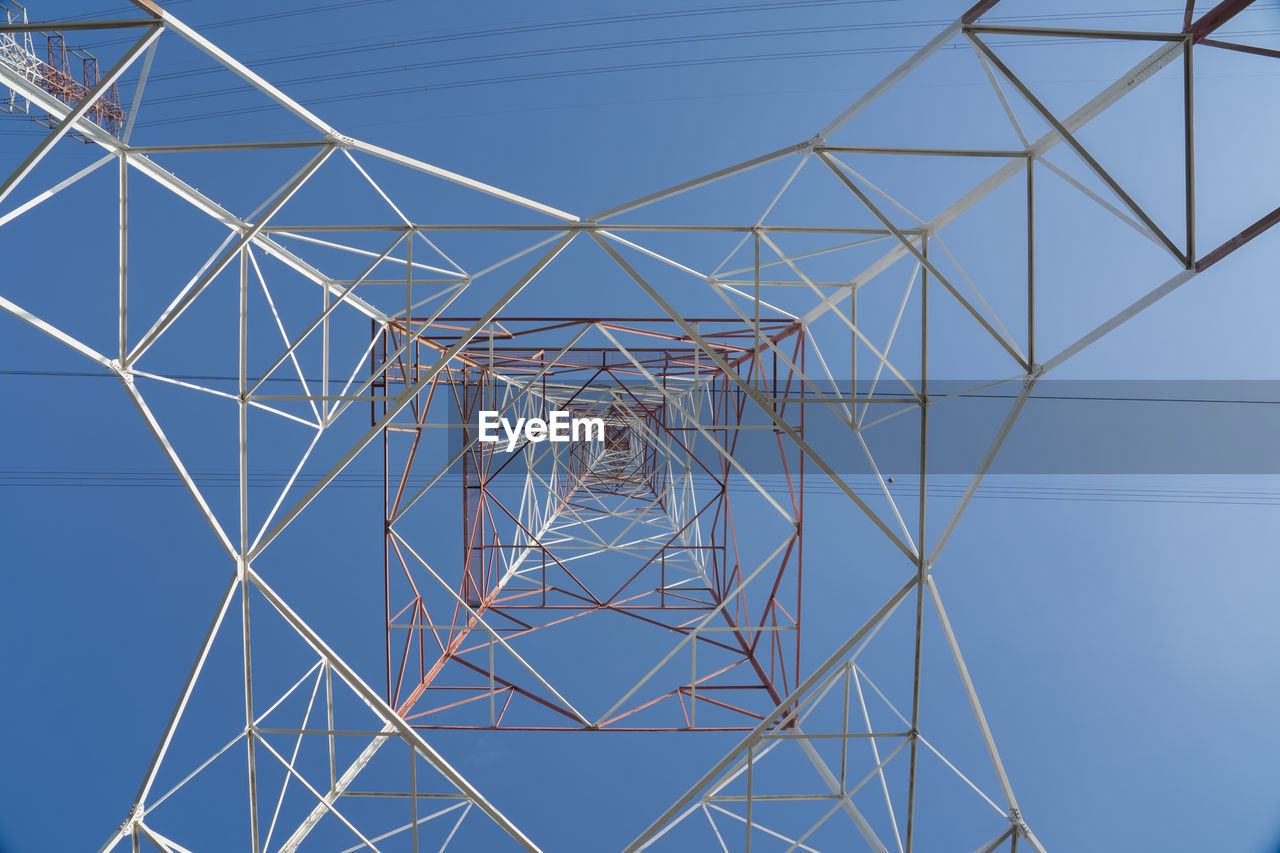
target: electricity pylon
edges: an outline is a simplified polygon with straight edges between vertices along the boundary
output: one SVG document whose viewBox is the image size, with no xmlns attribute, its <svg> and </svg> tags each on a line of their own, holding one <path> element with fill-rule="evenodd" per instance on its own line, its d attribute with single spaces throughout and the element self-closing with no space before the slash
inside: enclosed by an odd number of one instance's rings
<svg viewBox="0 0 1280 853">
<path fill-rule="evenodd" d="M 986 25 L 994 0 L 974 6 L 824 127 L 781 149 L 583 217 L 343 134 L 150 0 L 134 0 L 143 15 L 130 21 L 9 23 L 0 81 L 54 127 L 0 184 L 0 236 L 34 246 L 66 239 L 39 218 L 84 196 L 111 194 L 120 233 L 108 266 L 89 256 L 94 282 L 114 281 L 112 306 L 66 316 L 56 295 L 6 280 L 0 307 L 117 377 L 226 554 L 228 583 L 132 808 L 103 850 L 490 849 L 539 847 L 431 746 L 435 729 L 740 731 L 741 740 L 626 849 L 912 849 L 973 841 L 982 850 L 1045 849 L 1025 822 L 934 578 L 944 548 L 1040 379 L 1277 222 L 1277 209 L 1206 252 L 1197 247 L 1192 54 L 1213 49 L 1276 58 L 1276 51 L 1209 38 L 1248 2 L 1224 2 L 1167 34 Z M 273 550 L 360 455 L 382 445 L 386 672 L 366 681 L 265 578 L 288 571 Z M 1054 329 L 1036 303 L 1038 226 L 1064 193 L 1139 247 L 1155 276 L 1075 331 Z M 875 569 L 891 588 L 881 599 L 850 602 L 848 639 L 816 663 L 801 656 L 805 477 L 823 481 L 889 556 Z M 1181 80 L 1177 229 L 1147 209 L 1081 138 L 1159 74 Z M 290 129 L 256 139 L 256 121 L 206 144 L 165 144 L 161 130 L 137 125 L 162 36 L 174 54 L 249 85 Z M 938 353 L 971 355 L 976 388 L 1015 389 L 959 500 L 939 511 L 929 500 L 930 419 L 958 395 L 930 393 Z M 1118 43 L 1136 52 L 1115 81 L 1069 111 L 1051 107 L 1007 64 L 1002 38 Z M 138 36 L 78 102 L 53 96 L 11 35 L 63 28 L 132 32 Z M 988 83 L 973 107 L 994 110 L 988 143 L 950 142 L 945 120 L 915 121 L 920 94 L 902 86 L 954 43 L 972 47 L 971 69 Z M 970 715 L 993 787 L 949 757 L 921 714 L 927 639 L 939 640 L 955 667 L 954 708 Z M 639 317 L 528 310 L 554 299 L 578 249 L 609 265 L 609 286 L 642 296 L 652 311 Z M 605 421 L 603 442 L 496 445 L 480 442 L 475 418 L 481 409 L 527 419 L 563 409 Z M 236 499 L 223 503 L 206 493 L 184 460 L 235 422 Z M 142 217 L 159 214 L 193 271 L 184 283 L 147 273 L 149 242 L 130 230 Z M 548 672 L 548 647 L 563 655 L 643 629 L 646 640 L 601 668 L 586 661 Z M 947 775 L 977 809 L 963 819 L 918 797 L 928 771 Z M 915 451 L 892 470 L 914 484 L 914 502 L 890 487 L 880 446 L 905 432 Z M 84 138 L 98 159 L 59 175 L 46 154 Z M 267 502 L 250 489 L 264 463 L 288 458 L 292 469 Z M 95 103 L 115 88 L 132 93 L 124 121 L 96 122 Z M 985 253 L 1009 261 L 1003 274 L 969 275 L 970 260 Z M 885 105 L 904 121 L 894 144 L 869 144 L 886 125 Z M 231 154 L 239 181 L 202 193 L 195 179 L 229 174 Z M 236 332 L 211 335 L 212 317 L 232 306 Z M 424 436 L 442 424 L 453 442 L 442 456 Z M 933 195 L 889 190 L 916 173 Z M 194 350 L 214 378 L 185 377 Z M 368 522 L 329 507 L 344 529 Z M 251 186 L 251 201 L 214 200 Z M 844 454 L 868 482 L 851 483 Z"/>
</svg>

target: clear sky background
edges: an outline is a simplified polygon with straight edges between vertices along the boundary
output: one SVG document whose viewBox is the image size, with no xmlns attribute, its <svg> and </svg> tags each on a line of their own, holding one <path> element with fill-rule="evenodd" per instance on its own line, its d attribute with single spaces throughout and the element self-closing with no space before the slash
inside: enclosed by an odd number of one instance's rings
<svg viewBox="0 0 1280 853">
<path fill-rule="evenodd" d="M 1049 850 L 1169 850 L 1280 851 L 1280 686 L 1273 674 L 1280 640 L 1276 477 L 1005 476 L 972 503 L 936 575 L 1027 820 Z M 813 3 L 414 3 L 404 0 L 302 4 L 179 0 L 163 5 L 343 131 L 581 215 L 806 138 L 960 13 L 964 3 L 901 0 Z M 0 720 L 9 734 L 0 754 L 0 851 L 95 850 L 124 817 L 228 576 L 228 563 L 114 380 L 95 376 L 34 376 L 31 371 L 91 371 L 84 361 L 10 317 L 0 318 L 0 515 L 5 592 L 0 597 Z M 444 755 L 547 850 L 617 850 L 736 742 L 735 735 L 432 735 Z M 1276 233 L 1268 233 L 1069 363 L 1064 375 L 1084 379 L 1273 379 L 1277 365 Z M 354 484 L 310 508 L 266 575 L 376 687 L 382 668 L 379 490 Z M 1206 246 L 1246 225 L 1277 204 L 1280 66 L 1257 59 L 1205 59 L 1197 95 Z M 806 556 L 806 663 L 813 667 L 857 625 L 850 616 L 883 549 L 835 495 L 812 500 Z M 177 142 L 216 141 L 251 128 L 265 139 L 287 131 L 257 100 L 180 56 L 163 65 L 165 40 L 138 133 Z M 88 317 L 97 251 L 113 252 L 112 195 L 100 207 L 64 208 L 41 226 L 65 228 L 61 251 L 33 253 L 21 238 L 0 230 L 8 281 L 34 305 L 56 306 L 72 324 Z M 1154 95 L 1112 131 L 1109 162 L 1161 202 L 1178 190 L 1178 143 L 1155 125 L 1161 99 L 1177 95 L 1168 80 L 1152 80 Z M 1064 342 L 1106 315 L 1081 309 L 1132 264 L 1121 242 L 1046 256 L 1046 300 L 1062 309 Z M 1050 103 L 1080 103 L 1141 54 L 1132 50 L 1085 54 L 1011 44 L 1004 55 Z M 987 116 L 947 110 L 981 84 L 971 53 L 943 51 L 933 72 L 903 85 L 929 107 L 914 115 L 882 113 L 879 120 L 982 137 Z M 1006 0 L 991 22 L 1179 30 L 1182 9 L 1149 1 L 1056 4 Z M 188 445 L 216 500 L 234 500 L 224 433 L 211 422 L 190 432 Z M 283 179 L 231 170 L 203 173 L 196 185 L 218 198 L 262 196 Z M 1280 44 L 1280 3 L 1259 2 L 1222 32 L 1256 44 Z M 39 140 L 40 129 L 18 117 L 0 116 L 0 158 L 13 165 Z M 31 18 L 119 16 L 124 7 L 31 1 Z M 576 313 L 581 304 L 572 279 L 549 292 L 544 313 Z M 97 151 L 64 142 L 48 174 L 74 169 Z M 190 275 L 189 247 L 176 239 L 151 259 Z M 1129 299 L 1163 280 L 1135 268 Z M 83 39 L 101 57 L 115 56 L 120 44 Z M 219 366 L 192 356 L 183 369 Z M 611 304 L 607 286 L 591 297 Z M 372 455 L 357 470 L 377 472 Z"/>
</svg>

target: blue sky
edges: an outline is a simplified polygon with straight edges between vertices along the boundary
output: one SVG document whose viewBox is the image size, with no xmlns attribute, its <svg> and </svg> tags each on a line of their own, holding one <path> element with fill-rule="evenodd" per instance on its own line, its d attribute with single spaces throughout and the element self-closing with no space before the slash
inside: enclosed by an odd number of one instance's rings
<svg viewBox="0 0 1280 853">
<path fill-rule="evenodd" d="M 1048 849 L 1280 850 L 1280 805 L 1274 793 L 1280 737 L 1269 723 L 1280 700 L 1269 666 L 1277 646 L 1276 478 L 1171 476 L 1005 477 L 992 485 L 1024 489 L 1023 497 L 979 496 L 960 523 L 935 574 L 1026 817 Z M 582 215 L 805 138 L 964 10 L 954 3 L 898 1 L 745 5 L 449 4 L 429 9 L 403 0 L 299 6 L 179 1 L 165 6 L 345 132 Z M 111 378 L 23 375 L 24 371 L 87 371 L 86 362 L 9 317 L 0 341 L 5 396 L 0 489 L 8 588 L 0 603 L 7 695 L 0 716 L 7 729 L 0 850 L 94 850 L 123 818 L 228 576 L 229 565 L 128 402 Z M 546 850 L 615 849 L 628 841 L 735 742 L 735 736 L 445 734 L 431 741 Z M 1277 235 L 1270 232 L 1066 364 L 1063 375 L 1081 379 L 1274 379 Z M 376 687 L 383 665 L 377 488 L 338 489 L 307 510 L 262 571 Z M 1275 63 L 1197 55 L 1202 242 L 1211 246 L 1275 206 L 1280 170 L 1268 154 L 1277 129 Z M 110 301 L 92 281 L 114 250 L 113 196 L 50 210 L 27 231 L 0 231 L 18 300 L 56 313 L 72 327 L 111 338 Z M 1051 352 L 1161 280 L 1147 249 L 1104 231 L 1068 207 L 1043 219 L 1042 294 L 1041 334 Z M 805 661 L 814 666 L 856 626 L 853 615 L 881 590 L 874 568 L 893 556 L 837 495 L 817 494 L 807 508 Z M 295 128 L 244 90 L 189 98 L 228 87 L 192 53 L 162 42 L 138 137 L 175 142 L 287 137 Z M 1016 137 L 970 104 L 982 82 L 971 52 L 946 50 L 855 132 L 867 144 Z M 1157 77 L 1122 117 L 1083 137 L 1176 234 L 1180 147 L 1165 123 L 1177 80 Z M 1053 108 L 1071 109 L 1147 51 L 1142 46 L 1009 45 L 1001 52 Z M 573 313 L 638 305 L 598 257 L 577 246 L 563 273 L 519 306 L 528 312 Z M 1181 10 L 1142 4 L 1065 6 L 1007 0 L 991 21 L 1176 31 Z M 157 389 L 156 410 L 173 421 L 195 471 L 233 471 L 224 410 Z M 192 272 L 192 248 L 212 249 L 218 229 L 175 218 L 139 211 L 139 276 Z M 283 157 L 255 171 L 233 159 L 190 167 L 193 184 L 247 211 L 302 161 Z M 774 172 L 683 202 L 699 216 L 757 209 Z M 961 335 L 942 332 L 935 369 L 952 379 L 985 374 L 991 363 Z M 1274 48 L 1280 35 L 1280 5 L 1260 2 L 1223 31 Z M 214 341 L 234 328 L 234 292 L 226 291 L 183 332 L 188 345 Z M 892 189 L 925 209 L 953 187 L 925 170 L 887 170 Z M 0 116 L 0 156 L 13 165 L 39 140 L 39 129 L 18 117 Z M 190 346 L 163 352 L 173 372 L 220 371 L 226 355 Z M 995 280 L 1011 273 L 985 236 L 955 230 L 975 243 L 972 263 Z M 64 142 L 41 175 L 65 174 L 96 155 L 89 146 Z M 115 16 L 90 2 L 28 7 L 33 18 Z M 493 214 L 483 202 L 422 198 L 427 210 L 475 219 Z M 963 755 L 975 746 L 967 719 L 934 719 Z M 28 250 L 61 221 L 76 249 Z M 1078 500 L 1081 488 L 1119 489 L 1118 500 Z M 287 469 L 284 436 L 261 470 Z M 103 58 L 119 54 L 120 44 L 84 39 Z M 215 509 L 234 501 L 234 489 L 211 487 Z M 44 471 L 71 475 L 74 485 L 47 486 Z M 690 311 L 705 305 L 694 292 L 677 291 Z M 380 460 L 366 454 L 356 468 L 376 473 Z M 114 176 L 99 173 L 94 189 L 110 191 Z M 939 696 L 949 683 L 937 656 Z M 491 247 L 457 242 L 479 257 Z"/>
</svg>

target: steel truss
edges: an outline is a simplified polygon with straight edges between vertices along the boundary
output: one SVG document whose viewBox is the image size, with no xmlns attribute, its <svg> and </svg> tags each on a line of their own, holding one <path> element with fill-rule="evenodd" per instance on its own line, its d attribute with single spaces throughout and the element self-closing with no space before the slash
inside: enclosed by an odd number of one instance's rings
<svg viewBox="0 0 1280 853">
<path fill-rule="evenodd" d="M 388 480 L 386 526 L 388 605 L 388 696 L 402 717 L 420 727 L 512 728 L 749 729 L 797 685 L 804 467 L 802 455 L 791 478 L 780 435 L 776 451 L 787 476 L 786 506 L 798 529 L 793 542 L 749 591 L 744 579 L 729 486 L 748 401 L 746 393 L 669 319 L 520 318 L 493 322 L 412 400 L 404 418 L 385 427 L 384 451 L 390 461 L 396 432 L 410 436 L 398 477 Z M 494 648 L 507 653 L 515 639 L 605 611 L 688 639 L 689 679 L 637 704 L 632 695 L 650 685 L 651 671 L 602 717 L 587 719 L 520 659 L 517 665 L 551 696 L 493 672 Z M 422 474 L 430 484 L 461 465 L 462 497 L 461 574 L 434 609 L 426 596 L 441 578 L 405 539 L 417 525 L 397 526 L 413 500 L 409 485 L 433 405 L 460 426 L 460 446 L 444 464 L 427 463 Z M 757 387 L 777 388 L 773 410 L 802 437 L 805 387 L 795 376 L 803 368 L 805 335 L 796 321 L 692 320 L 717 357 Z M 604 443 L 526 444 L 513 454 L 478 441 L 474 426 L 481 410 L 502 411 L 506 417 L 543 417 L 555 409 L 605 421 Z M 476 318 L 395 322 L 385 329 L 373 356 L 378 365 L 408 337 L 417 337 L 373 387 L 381 391 L 411 384 Z M 482 720 L 436 725 L 437 716 L 471 703 Z M 522 699 L 560 716 L 538 725 L 520 717 Z M 440 685 L 448 663 L 460 664 L 470 684 Z M 787 349 L 761 354 L 754 344 L 758 334 Z M 582 339 L 592 330 L 614 346 L 586 347 Z M 652 712 L 661 704 L 672 706 L 673 718 L 662 725 Z M 762 707 L 752 713 L 740 698 L 754 695 Z M 373 403 L 375 423 L 389 404 Z M 748 599 L 755 586 L 762 588 L 762 601 Z M 708 613 L 722 628 L 707 627 Z"/>
<path fill-rule="evenodd" d="M 1172 33 L 1001 27 L 981 22 L 997 0 L 980 2 L 822 129 L 800 142 L 584 218 L 342 134 L 150 0 L 134 0 L 144 15 L 123 21 L 9 22 L 0 32 L 123 29 L 139 37 L 76 103 L 53 96 L 20 67 L 0 62 L 0 82 L 49 118 L 53 130 L 0 182 L 0 235 L 114 160 L 119 218 L 118 300 L 109 347 L 23 306 L 38 294 L 7 285 L 0 307 L 117 376 L 228 557 L 231 578 L 131 811 L 101 849 L 189 851 L 195 827 L 168 824 L 164 807 L 235 753 L 243 759 L 248 847 L 256 853 L 344 839 L 351 849 L 414 849 L 462 844 L 476 824 L 522 849 L 539 849 L 424 739 L 423 730 L 446 727 L 745 729 L 743 739 L 626 849 L 749 849 L 753 841 L 806 851 L 861 841 L 872 850 L 916 850 L 926 818 L 917 799 L 918 767 L 936 757 L 992 811 L 982 850 L 1044 849 L 1023 818 L 934 579 L 938 558 L 1039 379 L 1275 224 L 1280 207 L 1207 252 L 1196 245 L 1192 54 L 1207 47 L 1275 57 L 1277 52 L 1210 38 L 1249 2 L 1224 1 Z M 264 579 L 270 548 L 363 450 L 381 441 L 386 465 L 387 694 L 371 688 Z M 1036 340 L 1036 185 L 1054 175 L 1158 249 L 1171 271 L 1126 306 L 1046 357 Z M 805 469 L 831 482 L 898 554 L 894 590 L 819 667 L 800 671 L 800 554 Z M 956 307 L 975 340 L 997 352 L 1006 372 L 991 380 L 1021 388 L 964 493 L 935 534 L 925 536 L 929 412 L 947 399 L 929 394 L 929 299 Z M 1021 143 L 1008 150 L 844 145 L 841 131 L 943 47 L 968 41 Z M 191 46 L 307 128 L 296 140 L 135 145 L 134 124 L 162 34 Z M 1182 62 L 1186 232 L 1168 234 L 1080 140 L 1079 131 L 1165 67 Z M 590 714 L 518 651 L 523 640 L 605 611 L 674 640 L 642 679 L 603 712 Z M 225 229 L 225 238 L 157 314 L 138 305 L 128 226 L 138 176 Z M 1025 323 L 1012 334 L 946 246 L 942 232 L 1003 186 L 1023 184 L 1026 197 Z M 1080 108 L 1058 116 L 1007 66 L 994 40 L 1002 35 L 1148 42 L 1151 53 Z M 417 450 L 431 412 L 450 400 L 461 425 L 481 406 L 530 415 L 557 405 L 606 417 L 610 434 L 601 446 L 528 445 L 504 457 L 478 445 L 466 426 L 446 465 L 427 465 Z M 596 247 L 658 309 L 656 318 L 521 318 L 516 302 L 574 241 Z M 942 753 L 920 721 L 926 615 L 948 648 L 999 789 L 988 793 Z M 215 508 L 186 466 L 177 439 L 182 420 L 159 415 L 152 404 L 174 388 L 237 412 L 239 487 L 235 508 Z M 246 214 L 217 203 L 157 160 L 223 152 L 296 152 L 302 166 Z M 230 286 L 239 302 L 234 382 L 180 380 L 150 365 L 209 296 Z M 162 795 L 157 785 L 221 644 L 235 649 L 240 693 L 231 737 Z M 918 216 L 850 164 L 877 155 L 993 164 L 993 172 L 930 217 Z M 785 161 L 796 165 L 758 219 L 693 225 L 634 222 L 633 213 Z M 339 167 L 353 169 L 386 206 L 389 223 L 284 222 L 302 208 L 289 202 Z M 489 197 L 521 215 L 521 221 L 431 222 L 414 219 L 380 169 Z M 299 462 L 269 509 L 250 503 L 250 424 L 286 424 Z M 781 222 L 772 214 L 801 174 L 817 174 L 870 219 L 865 226 Z M 903 505 L 875 463 L 874 432 L 910 423 L 919 434 L 918 507 Z M 841 420 L 874 475 L 875 488 L 854 488 L 809 440 L 804 413 L 818 408 Z M 911 621 L 910 688 L 897 702 L 865 664 L 865 652 L 899 610 Z M 462 525 L 439 550 L 410 523 L 451 469 L 461 472 Z M 738 554 L 727 482 L 739 479 L 777 525 L 772 546 Z M 101 159 L 14 204 L 53 147 L 72 134 L 101 147 Z M 449 233 L 496 233 L 527 240 L 517 252 L 468 271 L 441 250 Z M 666 234 L 734 238 L 737 246 L 712 273 L 655 248 Z M 885 330 L 859 319 L 859 294 L 909 266 L 902 306 Z M 768 484 L 738 457 L 737 438 L 747 426 L 763 428 L 792 477 Z M 94 122 L 106 93 L 132 81 L 134 96 L 117 135 Z M 832 280 L 812 273 L 814 260 L 867 245 L 880 254 Z M 729 318 L 688 320 L 679 295 L 695 285 L 726 304 Z M 797 787 L 795 772 L 772 772 L 789 752 L 811 770 L 819 788 Z M 847 359 L 854 383 L 842 394 L 823 351 Z M 1084 165 L 1087 181 L 1048 159 L 1062 145 Z M 277 682 L 286 644 L 300 648 L 296 677 Z M 301 316 L 285 299 L 303 285 L 319 297 Z M 917 353 L 891 347 L 904 323 L 916 327 Z M 398 820 L 370 815 L 366 802 L 393 802 Z M 351 404 L 370 405 L 371 423 L 352 427 Z M 673 680 L 664 665 L 687 652 L 691 665 Z M 1019 117 L 1029 113 L 1048 129 L 1033 139 Z M 716 688 L 740 686 L 749 698 L 723 701 Z M 640 564 L 618 584 L 607 571 Z M 396 773 L 378 766 L 397 751 Z M 913 290 L 921 313 L 905 314 Z M 320 463 L 314 483 L 300 475 Z"/>
</svg>

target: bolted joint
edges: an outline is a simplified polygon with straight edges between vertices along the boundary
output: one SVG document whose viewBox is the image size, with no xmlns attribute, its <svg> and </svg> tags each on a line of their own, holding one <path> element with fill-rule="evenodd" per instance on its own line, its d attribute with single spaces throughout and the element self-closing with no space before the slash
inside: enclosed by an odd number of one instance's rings
<svg viewBox="0 0 1280 853">
<path fill-rule="evenodd" d="M 355 146 L 355 140 L 352 138 L 336 132 L 337 131 L 331 131 L 325 134 L 325 140 L 342 150 L 348 150 Z"/>
</svg>

